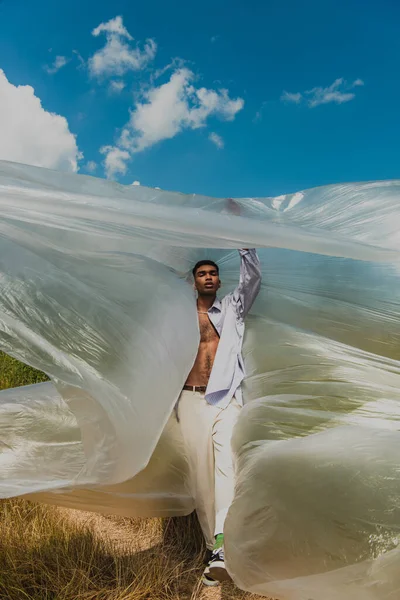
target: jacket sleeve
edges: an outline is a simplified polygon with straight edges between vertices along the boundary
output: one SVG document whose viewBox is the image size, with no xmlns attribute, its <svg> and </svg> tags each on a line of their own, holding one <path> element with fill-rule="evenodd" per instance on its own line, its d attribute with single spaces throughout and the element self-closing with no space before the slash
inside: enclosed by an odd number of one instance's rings
<svg viewBox="0 0 400 600">
<path fill-rule="evenodd" d="M 261 286 L 261 275 L 260 262 L 257 253 L 255 249 L 250 249 L 248 250 L 239 250 L 239 252 L 241 259 L 239 283 L 233 293 L 233 298 L 236 308 L 236 312 L 240 318 L 244 319 L 252 306 Z"/>
</svg>

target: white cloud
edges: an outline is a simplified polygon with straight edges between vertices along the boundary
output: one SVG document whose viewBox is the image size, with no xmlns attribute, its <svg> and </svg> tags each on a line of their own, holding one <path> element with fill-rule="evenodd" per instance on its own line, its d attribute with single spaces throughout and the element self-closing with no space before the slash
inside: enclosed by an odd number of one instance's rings
<svg viewBox="0 0 400 600">
<path fill-rule="evenodd" d="M 140 186 L 140 181 L 135 180 L 131 185 L 136 186 Z"/>
<path fill-rule="evenodd" d="M 224 120 L 233 120 L 236 114 L 243 108 L 244 102 L 242 98 L 230 99 L 227 90 L 216 91 L 203 88 L 196 89 L 192 83 L 194 76 L 190 70 L 183 68 L 175 71 L 168 82 L 157 87 L 150 88 L 144 95 L 144 102 L 138 102 L 132 111 L 130 120 L 121 135 L 121 144 L 125 147 L 130 147 L 133 152 L 138 152 L 162 140 L 172 138 L 184 129 L 195 129 L 205 126 L 209 115 L 218 116 Z"/>
<path fill-rule="evenodd" d="M 102 23 L 92 31 L 92 35 L 96 37 L 102 34 L 106 34 L 106 43 L 104 47 L 96 52 L 89 60 L 89 70 L 92 76 L 100 77 L 109 76 L 121 76 L 130 70 L 137 71 L 144 69 L 150 61 L 154 59 L 157 48 L 155 41 L 152 39 L 147 39 L 142 51 L 137 44 L 135 47 L 132 43 L 133 39 L 125 27 L 121 16 L 118 16 L 105 23 Z"/>
<path fill-rule="evenodd" d="M 15 86 L 8 81 L 4 71 L 0 70 L 0 159 L 68 171 L 78 171 L 78 161 L 83 157 L 78 148 L 75 135 L 70 132 L 67 120 L 62 116 L 46 111 L 42 106 L 40 100 L 31 86 Z"/>
<path fill-rule="evenodd" d="M 129 160 L 130 156 L 129 152 L 120 148 L 113 146 L 104 146 L 100 148 L 100 152 L 105 155 L 104 165 L 106 174 L 108 178 L 113 178 L 119 174 L 124 175 L 127 169 L 126 162 Z"/>
<path fill-rule="evenodd" d="M 191 109 L 191 119 L 193 120 L 194 128 L 203 126 L 208 116 L 212 114 L 217 114 L 223 119 L 229 121 L 233 121 L 236 115 L 244 106 L 244 100 L 240 98 L 233 100 L 229 98 L 228 90 L 224 89 L 218 91 L 202 88 L 195 90 L 191 86 L 190 92 L 194 92 L 196 97 L 195 101 L 198 106 Z"/>
<path fill-rule="evenodd" d="M 143 92 L 143 101 L 138 101 L 131 111 L 130 119 L 123 129 L 116 146 L 106 146 L 102 150 L 106 157 L 106 163 L 111 153 L 111 167 L 105 168 L 109 178 L 118 173 L 126 173 L 126 167 L 124 163 L 132 154 L 141 151 L 163 140 L 170 139 L 185 129 L 196 129 L 205 126 L 208 118 L 214 115 L 226 121 L 232 121 L 245 104 L 242 98 L 231 99 L 226 88 L 217 91 L 205 88 L 197 88 L 193 85 L 194 75 L 188 68 L 179 68 L 173 72 L 168 82 L 158 86 L 151 87 Z M 118 157 L 117 168 L 114 168 L 116 155 Z"/>
<path fill-rule="evenodd" d="M 353 83 L 349 84 L 342 78 L 338 78 L 329 87 L 315 87 L 302 93 L 296 93 L 282 92 L 281 101 L 299 104 L 304 101 L 311 108 L 324 104 L 332 103 L 341 104 L 351 101 L 355 98 L 354 87 L 363 86 L 364 82 L 360 79 L 356 79 Z"/>
<path fill-rule="evenodd" d="M 103 33 L 121 36 L 121 37 L 125 37 L 130 40 L 134 40 L 132 37 L 124 26 L 123 21 L 121 16 L 118 16 L 105 23 L 102 23 L 96 28 L 92 31 L 92 35 L 96 36 L 96 37 Z"/>
<path fill-rule="evenodd" d="M 44 68 L 48 74 L 54 74 L 67 64 L 70 61 L 64 56 L 56 56 L 55 60 L 54 61 L 51 66 L 46 65 Z"/>
<path fill-rule="evenodd" d="M 125 87 L 125 82 L 121 80 L 114 80 L 110 82 L 110 91 L 116 93 L 120 93 Z"/>
<path fill-rule="evenodd" d="M 308 96 L 308 105 L 311 107 L 315 107 L 319 105 L 333 102 L 339 104 L 347 102 L 351 100 L 355 97 L 355 94 L 344 90 L 353 88 L 351 87 L 346 89 L 344 80 L 341 78 L 335 80 L 333 84 L 325 88 L 317 87 L 305 92 Z"/>
<path fill-rule="evenodd" d="M 301 102 L 302 98 L 302 94 L 300 93 L 291 93 L 284 91 L 281 96 L 281 101 L 286 102 L 298 104 Z"/>
<path fill-rule="evenodd" d="M 209 140 L 215 144 L 218 149 L 220 149 L 224 148 L 224 142 L 221 136 L 214 132 L 211 132 L 209 135 Z"/>
<path fill-rule="evenodd" d="M 79 52 L 79 51 L 75 50 L 72 50 L 73 54 L 76 56 L 79 63 L 79 67 L 77 68 L 81 68 L 85 67 L 86 64 L 85 61 Z"/>
<path fill-rule="evenodd" d="M 83 167 L 87 172 L 92 173 L 96 171 L 97 167 L 98 166 L 96 162 L 92 161 L 88 161 Z"/>
</svg>

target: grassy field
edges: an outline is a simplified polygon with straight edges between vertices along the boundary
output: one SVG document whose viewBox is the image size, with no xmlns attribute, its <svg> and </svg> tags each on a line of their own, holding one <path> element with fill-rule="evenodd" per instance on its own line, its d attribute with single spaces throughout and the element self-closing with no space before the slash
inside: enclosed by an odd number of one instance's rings
<svg viewBox="0 0 400 600">
<path fill-rule="evenodd" d="M 1 352 L 0 353 L 0 389 L 4 389 L 37 383 L 45 381 L 48 379 L 45 374 L 32 368 Z"/>
<path fill-rule="evenodd" d="M 164 519 L 125 519 L 118 517 L 109 517 L 37 504 L 20 499 L 0 501 L 0 600 L 13 600 L 249 600 L 257 597 L 243 592 L 228 583 L 209 590 L 200 584 L 204 551 L 201 532 L 195 517 Z M 0 389 L 20 386 L 45 381 L 47 376 L 0 353 Z"/>
<path fill-rule="evenodd" d="M 31 599 L 40 600 L 172 600 L 196 598 L 205 598 L 198 583 L 201 566 L 200 558 L 201 544 L 196 522 L 192 518 L 182 519 L 173 519 L 163 522 L 159 519 L 126 520 L 122 528 L 117 519 L 94 516 L 96 523 L 104 521 L 102 534 L 89 522 L 71 517 L 72 511 L 32 503 L 22 500 L 13 500 L 0 503 L 0 598 L 15 600 Z M 119 528 L 125 543 L 121 545 L 110 533 Z M 232 588 L 230 593 L 232 598 L 242 598 Z"/>
</svg>

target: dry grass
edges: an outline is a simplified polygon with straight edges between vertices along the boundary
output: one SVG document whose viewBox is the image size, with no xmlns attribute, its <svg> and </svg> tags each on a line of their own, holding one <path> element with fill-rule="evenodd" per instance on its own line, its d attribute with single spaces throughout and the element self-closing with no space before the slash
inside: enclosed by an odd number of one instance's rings
<svg viewBox="0 0 400 600">
<path fill-rule="evenodd" d="M 247 600 L 259 598 L 240 591 L 232 585 L 225 585 L 209 590 L 200 584 L 204 551 L 202 536 L 195 517 L 167 519 L 128 519 L 112 517 L 36 504 L 19 499 L 0 501 L 0 600 Z M 0 352 L 0 389 L 26 385 L 46 380 L 46 376 Z"/>
<path fill-rule="evenodd" d="M 231 585 L 222 586 L 217 589 L 205 589 L 199 582 L 203 566 L 201 559 L 203 555 L 202 537 L 197 522 L 194 517 L 175 519 L 126 519 L 106 517 L 51 507 L 20 500 L 0 501 L 0 598 L 10 600 L 198 600 L 241 600 L 255 598 L 236 589 Z"/>
</svg>

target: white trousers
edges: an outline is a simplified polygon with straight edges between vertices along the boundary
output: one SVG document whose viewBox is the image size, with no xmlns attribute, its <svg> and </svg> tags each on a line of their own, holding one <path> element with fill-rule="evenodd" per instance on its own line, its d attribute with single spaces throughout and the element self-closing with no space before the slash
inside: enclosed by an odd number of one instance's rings
<svg viewBox="0 0 400 600">
<path fill-rule="evenodd" d="M 233 499 L 235 482 L 233 458 L 231 447 L 231 440 L 232 432 L 241 407 L 234 397 L 225 409 L 208 404 L 203 393 L 188 391 L 184 390 L 181 394 L 178 406 L 178 412 L 190 473 L 190 493 L 195 498 L 196 510 L 206 543 L 207 547 L 212 549 L 215 541 L 215 535 L 222 533 L 225 519 L 230 505 Z"/>
</svg>

